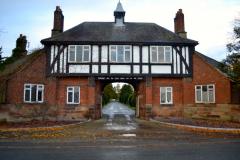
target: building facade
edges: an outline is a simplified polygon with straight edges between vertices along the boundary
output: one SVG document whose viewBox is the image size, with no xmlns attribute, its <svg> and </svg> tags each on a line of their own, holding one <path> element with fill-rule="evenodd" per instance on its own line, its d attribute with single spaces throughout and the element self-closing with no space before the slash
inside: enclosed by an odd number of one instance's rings
<svg viewBox="0 0 240 160">
<path fill-rule="evenodd" d="M 10 106 L 13 104 L 21 106 L 21 115 L 25 115 L 37 106 L 41 114 L 48 114 L 61 120 L 77 120 L 87 116 L 96 119 L 101 118 L 101 99 L 103 90 L 106 85 L 113 82 L 123 82 L 130 83 L 134 88 L 137 94 L 137 101 L 136 116 L 142 118 L 147 119 L 152 116 L 175 116 L 200 117 L 231 120 L 238 119 L 235 116 L 227 117 L 228 113 L 222 113 L 221 109 L 225 107 L 231 111 L 232 107 L 237 107 L 237 105 L 232 105 L 232 81 L 223 73 L 217 69 L 218 62 L 194 50 L 198 42 L 187 38 L 187 34 L 184 27 L 184 14 L 180 8 L 174 19 L 175 33 L 153 23 L 137 23 L 125 22 L 125 12 L 120 2 L 114 12 L 114 22 L 84 22 L 66 31 L 63 30 L 64 22 L 64 17 L 60 8 L 57 5 L 54 15 L 54 24 L 51 37 L 41 41 L 45 48 L 34 55 L 29 55 L 25 58 L 27 63 L 22 64 L 20 69 L 2 77 L 5 98 L 4 102 Z M 16 107 L 12 107 L 11 113 L 15 113 Z"/>
</svg>

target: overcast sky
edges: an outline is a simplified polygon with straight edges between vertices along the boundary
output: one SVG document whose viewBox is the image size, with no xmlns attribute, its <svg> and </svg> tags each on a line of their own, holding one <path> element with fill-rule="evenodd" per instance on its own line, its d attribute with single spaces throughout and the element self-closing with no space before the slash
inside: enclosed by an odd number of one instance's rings
<svg viewBox="0 0 240 160">
<path fill-rule="evenodd" d="M 129 22 L 153 22 L 170 30 L 173 31 L 173 19 L 178 9 L 182 8 L 185 15 L 185 28 L 189 38 L 193 39 L 199 42 L 199 45 L 195 49 L 213 58 L 220 60 L 226 56 L 226 50 L 225 45 L 232 39 L 232 31 L 234 19 L 240 17 L 240 0 L 158 0 L 121 0 L 123 7 L 126 12 L 125 20 Z M 113 12 L 116 7 L 118 0 L 1 0 L 0 19 L 0 44 L 3 48 L 4 56 L 10 56 L 12 50 L 15 46 L 15 42 L 19 35 L 21 33 L 27 36 L 27 39 L 30 43 L 28 50 L 41 47 L 40 40 L 50 36 L 53 25 L 53 13 L 57 5 L 59 5 L 63 11 L 65 17 L 64 26 L 64 30 L 71 28 L 85 21 L 114 21 Z"/>
</svg>

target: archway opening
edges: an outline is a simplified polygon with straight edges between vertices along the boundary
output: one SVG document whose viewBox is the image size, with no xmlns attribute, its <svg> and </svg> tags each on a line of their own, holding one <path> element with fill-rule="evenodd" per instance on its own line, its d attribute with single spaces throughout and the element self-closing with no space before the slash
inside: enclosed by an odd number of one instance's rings
<svg viewBox="0 0 240 160">
<path fill-rule="evenodd" d="M 110 116 L 114 115 L 115 116 L 122 115 L 134 117 L 138 117 L 139 115 L 138 103 L 137 88 L 137 83 L 135 82 L 134 84 L 126 82 L 105 82 L 107 83 L 102 83 L 102 116 Z"/>
</svg>

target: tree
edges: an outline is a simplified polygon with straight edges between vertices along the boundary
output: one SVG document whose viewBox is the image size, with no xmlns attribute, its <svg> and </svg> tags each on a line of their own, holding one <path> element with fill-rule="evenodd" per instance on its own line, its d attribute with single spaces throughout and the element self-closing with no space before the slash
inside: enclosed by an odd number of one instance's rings
<svg viewBox="0 0 240 160">
<path fill-rule="evenodd" d="M 132 86 L 130 85 L 125 84 L 121 89 L 119 97 L 119 101 L 122 103 L 123 103 L 132 107 L 135 107 L 136 105 L 136 98 L 134 90 Z"/>
<path fill-rule="evenodd" d="M 107 84 L 109 85 L 106 85 L 103 92 L 102 101 L 102 105 L 106 105 L 111 99 L 117 99 L 118 96 L 113 87 L 112 84 Z"/>
<path fill-rule="evenodd" d="M 240 19 L 236 19 L 238 20 L 235 20 L 235 24 L 233 30 L 233 41 L 230 43 L 226 45 L 227 49 L 229 53 L 226 58 L 226 59 L 223 60 L 221 66 L 220 64 L 220 69 L 224 72 L 228 74 L 231 79 L 235 82 L 238 88 L 240 87 Z"/>
</svg>

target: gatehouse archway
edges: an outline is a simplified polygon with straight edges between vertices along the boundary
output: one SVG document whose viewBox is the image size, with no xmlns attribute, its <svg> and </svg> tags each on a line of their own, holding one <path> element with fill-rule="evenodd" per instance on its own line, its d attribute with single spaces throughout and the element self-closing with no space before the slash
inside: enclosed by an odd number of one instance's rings
<svg viewBox="0 0 240 160">
<path fill-rule="evenodd" d="M 106 78 L 100 77 L 102 78 L 89 78 L 90 85 L 89 86 L 90 90 L 94 90 L 94 94 L 89 94 L 89 96 L 95 97 L 94 101 L 92 101 L 93 105 L 92 103 L 90 110 L 90 114 L 93 119 L 100 119 L 102 116 L 102 99 L 103 91 L 105 86 L 111 83 L 125 83 L 129 84 L 133 87 L 136 94 L 136 110 L 135 108 L 136 113 L 136 117 L 143 119 L 148 119 L 151 117 L 152 111 L 151 113 L 152 105 L 152 81 L 151 83 L 152 78 L 148 77 L 140 78 L 133 78 L 129 77 L 125 78 Z M 91 85 L 94 81 L 95 83 Z"/>
</svg>

